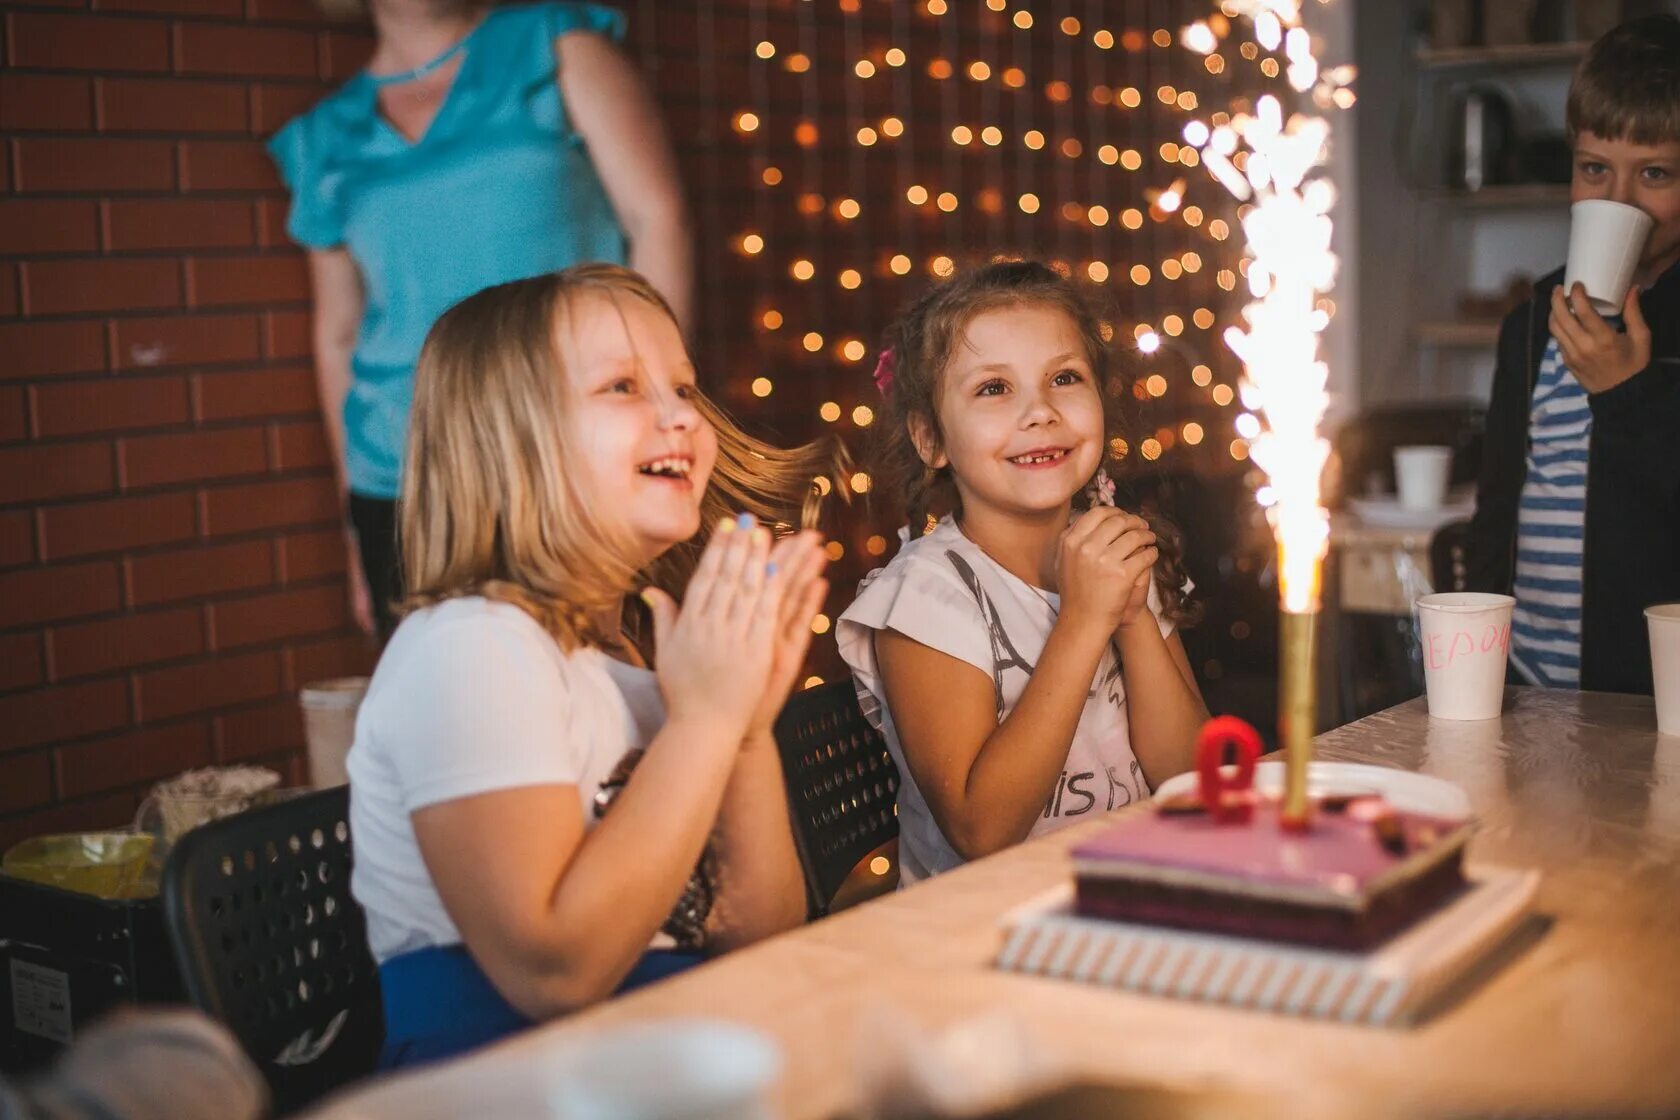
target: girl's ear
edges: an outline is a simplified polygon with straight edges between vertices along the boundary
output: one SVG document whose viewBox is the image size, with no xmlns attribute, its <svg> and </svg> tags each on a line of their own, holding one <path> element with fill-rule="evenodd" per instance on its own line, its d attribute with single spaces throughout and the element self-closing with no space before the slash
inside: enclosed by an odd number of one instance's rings
<svg viewBox="0 0 1680 1120">
<path fill-rule="evenodd" d="M 948 458 L 940 446 L 940 442 L 928 417 L 920 413 L 910 413 L 906 419 L 907 431 L 920 458 L 928 468 L 935 470 L 945 467 L 948 463 Z"/>
</svg>

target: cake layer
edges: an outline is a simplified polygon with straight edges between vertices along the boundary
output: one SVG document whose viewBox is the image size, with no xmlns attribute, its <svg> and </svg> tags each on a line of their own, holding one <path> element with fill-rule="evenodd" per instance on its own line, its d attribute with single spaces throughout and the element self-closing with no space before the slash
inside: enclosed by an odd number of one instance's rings
<svg viewBox="0 0 1680 1120">
<path fill-rule="evenodd" d="M 1375 946 L 1456 897 L 1465 887 L 1460 844 L 1421 874 L 1399 882 L 1367 899 L 1364 906 L 1353 908 L 1271 899 L 1217 890 L 1106 876 L 1080 876 L 1076 882 L 1075 912 L 1082 916 L 1166 926 L 1344 950 L 1362 950 Z"/>
<path fill-rule="evenodd" d="M 1316 810 L 1310 828 L 1302 833 L 1280 827 L 1278 802 L 1262 798 L 1245 824 L 1221 823 L 1205 812 L 1136 811 L 1122 815 L 1107 831 L 1071 851 L 1080 883 L 1114 881 L 1299 907 L 1359 911 L 1368 909 L 1376 898 L 1449 862 L 1456 866 L 1471 828 L 1469 821 L 1393 811 L 1376 800 L 1377 817 L 1352 804 L 1343 811 Z"/>
</svg>

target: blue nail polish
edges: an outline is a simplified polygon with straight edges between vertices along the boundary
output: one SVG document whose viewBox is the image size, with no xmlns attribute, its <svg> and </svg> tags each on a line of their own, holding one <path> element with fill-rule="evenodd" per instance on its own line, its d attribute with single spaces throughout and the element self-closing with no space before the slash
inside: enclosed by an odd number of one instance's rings
<svg viewBox="0 0 1680 1120">
<path fill-rule="evenodd" d="M 766 578 L 773 577 L 777 570 L 777 565 L 773 560 L 767 564 L 766 571 Z"/>
<path fill-rule="evenodd" d="M 739 528 L 744 529 L 750 528 L 754 522 L 754 517 L 750 514 L 744 512 L 738 515 L 736 523 Z"/>
</svg>

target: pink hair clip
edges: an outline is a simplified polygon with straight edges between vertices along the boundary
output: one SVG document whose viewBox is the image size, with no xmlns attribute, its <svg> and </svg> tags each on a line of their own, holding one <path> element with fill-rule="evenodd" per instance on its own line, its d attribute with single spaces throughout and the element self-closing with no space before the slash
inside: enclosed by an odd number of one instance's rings
<svg viewBox="0 0 1680 1120">
<path fill-rule="evenodd" d="M 896 369 L 896 361 L 895 352 L 891 347 L 881 351 L 873 374 L 874 383 L 884 399 L 894 380 Z"/>
</svg>

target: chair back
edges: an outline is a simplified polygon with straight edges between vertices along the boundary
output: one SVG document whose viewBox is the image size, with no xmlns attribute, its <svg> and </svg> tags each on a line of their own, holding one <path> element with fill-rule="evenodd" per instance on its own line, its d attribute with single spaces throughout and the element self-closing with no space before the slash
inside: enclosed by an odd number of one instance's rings
<svg viewBox="0 0 1680 1120">
<path fill-rule="evenodd" d="M 884 739 L 862 714 L 850 676 L 841 680 L 794 693 L 777 719 L 775 731 L 791 806 L 794 835 L 806 881 L 810 913 L 823 915 L 848 875 L 872 851 L 898 836 L 897 799 L 899 776 Z"/>
<path fill-rule="evenodd" d="M 230 1028 L 268 1081 L 278 1115 L 295 1110 L 319 1096 L 373 1070 L 384 1034 L 377 969 L 368 948 L 363 911 L 350 895 L 351 846 L 348 825 L 348 786 L 339 786 L 237 814 L 191 830 L 176 843 L 166 863 L 162 883 L 164 914 L 189 1000 Z"/>
<path fill-rule="evenodd" d="M 1462 520 L 1444 525 L 1435 532 L 1430 543 L 1431 584 L 1436 592 L 1459 592 L 1467 589 L 1467 559 L 1471 522 Z"/>
</svg>

